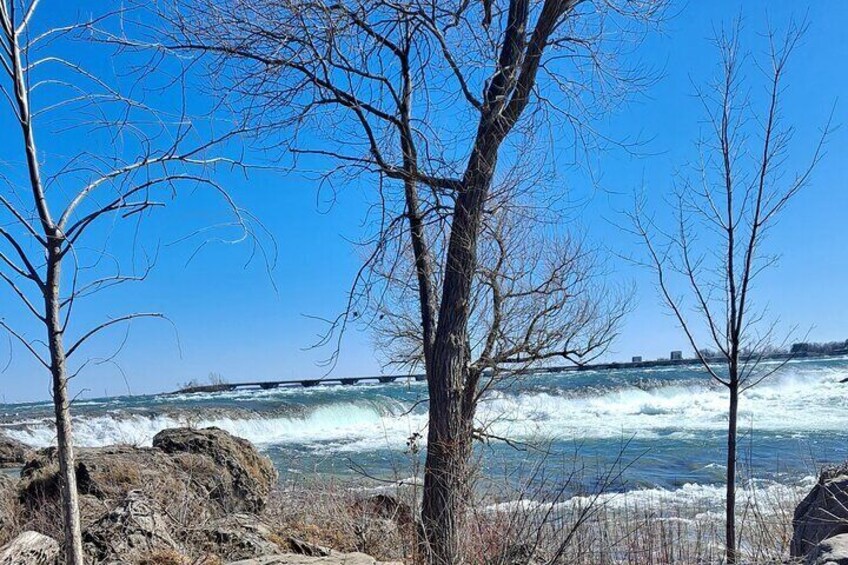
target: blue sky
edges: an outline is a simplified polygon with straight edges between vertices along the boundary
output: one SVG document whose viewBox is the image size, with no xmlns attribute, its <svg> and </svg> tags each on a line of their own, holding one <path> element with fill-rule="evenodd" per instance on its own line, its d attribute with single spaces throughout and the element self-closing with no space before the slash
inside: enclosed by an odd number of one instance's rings
<svg viewBox="0 0 848 565">
<path fill-rule="evenodd" d="M 259 260 L 248 263 L 248 246 L 210 245 L 190 261 L 193 244 L 166 245 L 197 226 L 220 219 L 220 204 L 202 195 L 183 198 L 142 227 L 146 247 L 160 246 L 158 264 L 146 282 L 81 308 L 73 322 L 83 329 L 109 313 L 137 310 L 165 312 L 173 323 L 143 322 L 134 324 L 115 364 L 96 365 L 75 380 L 72 388 L 82 396 L 164 391 L 190 379 L 204 379 L 213 371 L 233 380 L 308 378 L 325 373 L 319 363 L 330 351 L 309 349 L 323 326 L 307 315 L 330 317 L 338 312 L 359 262 L 358 251 L 349 241 L 362 237 L 367 201 L 364 186 L 352 185 L 340 191 L 332 207 L 323 200 L 311 175 L 254 171 L 248 176 L 227 174 L 225 179 L 235 198 L 272 232 L 278 246 L 278 262 L 270 277 Z M 661 213 L 663 197 L 671 192 L 673 175 L 694 158 L 693 143 L 704 125 L 693 87 L 715 72 L 716 53 L 708 41 L 714 29 L 741 12 L 745 39 L 755 53 L 760 52 L 767 18 L 781 28 L 792 16 L 809 19 L 810 29 L 790 66 L 784 118 L 798 128 L 788 166 L 801 165 L 836 101 L 835 125 L 846 123 L 848 3 L 835 0 L 807 3 L 753 1 L 676 3 L 662 33 L 650 37 L 637 55 L 662 72 L 662 78 L 645 95 L 601 123 L 603 131 L 652 139 L 640 157 L 612 151 L 594 156 L 601 185 L 593 185 L 581 171 L 564 170 L 561 175 L 577 208 L 570 221 L 594 243 L 614 254 L 631 252 L 636 242 L 620 228 L 643 179 L 648 180 L 650 201 Z M 761 279 L 757 297 L 786 327 L 796 325 L 816 340 L 848 339 L 848 294 L 844 291 L 848 264 L 848 189 L 843 155 L 848 151 L 848 133 L 843 126 L 831 136 L 825 157 L 808 188 L 798 196 L 769 237 L 769 250 L 780 255 L 779 264 Z M 660 302 L 650 274 L 614 257 L 609 264 L 615 280 L 636 285 L 636 306 L 608 357 L 618 359 L 639 355 L 649 358 L 665 355 L 672 349 L 687 349 L 681 333 Z M 10 353 L 5 338 L 0 341 L 0 366 L 10 365 L 0 376 L 0 403 L 48 398 L 49 377 L 16 346 Z M 367 332 L 350 332 L 345 340 L 335 375 L 373 374 L 382 370 Z M 55 10 L 49 1 L 40 9 L 50 21 L 90 12 L 100 2 L 81 2 Z M 33 331 L 8 292 L 0 295 L 0 317 Z M 91 356 L 108 356 L 124 336 L 120 331 L 92 342 Z M 84 51 L 76 54 L 99 71 L 114 73 L 117 63 Z M 0 147 L 15 147 L 19 133 L 0 117 Z M 62 153 L 62 136 L 46 135 L 39 144 L 46 155 Z M 0 156 L 6 167 L 14 167 L 17 156 L 3 149 Z"/>
</svg>

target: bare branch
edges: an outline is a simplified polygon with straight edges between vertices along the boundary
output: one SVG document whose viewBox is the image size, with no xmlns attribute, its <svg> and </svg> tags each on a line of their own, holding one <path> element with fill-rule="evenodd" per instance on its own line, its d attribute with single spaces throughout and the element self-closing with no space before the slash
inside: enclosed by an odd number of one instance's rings
<svg viewBox="0 0 848 565">
<path fill-rule="evenodd" d="M 13 337 L 21 343 L 35 358 L 41 365 L 50 370 L 50 364 L 43 358 L 41 354 L 37 352 L 31 343 L 10 326 L 6 323 L 4 319 L 0 319 L 0 326 Z"/>
<path fill-rule="evenodd" d="M 73 353 L 89 339 L 93 337 L 101 331 L 115 325 L 139 318 L 158 318 L 163 319 L 166 317 L 160 313 L 134 313 L 111 319 L 91 329 L 69 347 L 67 351 L 67 357 L 71 357 Z"/>
</svg>

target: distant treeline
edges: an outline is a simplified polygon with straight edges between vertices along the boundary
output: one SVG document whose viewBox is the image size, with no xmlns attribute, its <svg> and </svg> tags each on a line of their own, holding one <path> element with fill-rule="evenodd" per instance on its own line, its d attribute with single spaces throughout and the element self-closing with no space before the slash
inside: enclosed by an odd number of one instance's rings
<svg viewBox="0 0 848 565">
<path fill-rule="evenodd" d="M 842 341 L 835 341 L 819 343 L 815 342 L 806 342 L 796 343 L 791 346 L 790 353 L 795 354 L 804 353 L 827 354 L 835 354 L 848 353 L 848 340 Z"/>
<path fill-rule="evenodd" d="M 741 352 L 743 357 L 751 357 L 755 355 L 762 357 L 794 355 L 798 355 L 802 356 L 811 354 L 816 355 L 833 355 L 848 354 L 848 340 L 841 341 L 819 342 L 800 342 L 792 344 L 790 347 L 771 347 L 766 350 L 755 351 L 749 350 L 744 350 Z M 710 349 L 700 349 L 700 355 L 707 359 L 713 359 L 722 358 L 723 356 L 720 352 Z"/>
</svg>

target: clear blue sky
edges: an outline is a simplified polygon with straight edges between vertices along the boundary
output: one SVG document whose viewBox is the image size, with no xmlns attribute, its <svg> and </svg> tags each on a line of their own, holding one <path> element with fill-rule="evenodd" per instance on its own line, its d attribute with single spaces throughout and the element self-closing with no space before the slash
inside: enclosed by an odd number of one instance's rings
<svg viewBox="0 0 848 565">
<path fill-rule="evenodd" d="M 348 241 L 361 237 L 366 203 L 361 185 L 345 188 L 332 207 L 320 203 L 315 181 L 307 175 L 254 172 L 248 180 L 235 174 L 226 178 L 234 196 L 272 231 L 279 247 L 278 265 L 272 274 L 277 291 L 258 261 L 244 267 L 249 251 L 245 246 L 212 245 L 187 264 L 194 247 L 188 244 L 162 247 L 157 267 L 146 282 L 79 311 L 74 323 L 91 324 L 106 313 L 140 310 L 165 312 L 175 325 L 180 345 L 170 325 L 154 322 L 136 323 L 117 360 L 125 376 L 111 364 L 93 367 L 74 381 L 73 388 L 84 396 L 164 391 L 190 379 L 204 379 L 214 371 L 232 380 L 308 378 L 325 372 L 316 362 L 328 356 L 328 350 L 307 350 L 322 326 L 304 315 L 331 316 L 338 312 L 359 261 L 356 248 Z M 809 18 L 810 29 L 789 70 L 785 117 L 797 126 L 795 144 L 802 151 L 789 157 L 790 164 L 799 163 L 836 101 L 835 124 L 844 126 L 847 116 L 848 2 L 825 0 L 807 3 L 758 1 L 677 3 L 663 33 L 650 38 L 638 55 L 664 72 L 661 80 L 641 99 L 602 123 L 605 132 L 651 138 L 648 155 L 637 158 L 613 152 L 596 156 L 602 189 L 598 189 L 580 172 L 564 173 L 574 202 L 582 202 L 573 223 L 598 245 L 625 254 L 635 242 L 619 228 L 643 178 L 650 180 L 652 201 L 659 202 L 671 188 L 672 174 L 693 158 L 693 142 L 703 125 L 693 85 L 713 73 L 716 54 L 708 41 L 713 29 L 741 12 L 752 48 L 761 46 L 756 35 L 765 30 L 767 16 L 780 27 L 792 16 Z M 848 132 L 843 126 L 830 138 L 826 156 L 808 189 L 799 195 L 770 236 L 769 249 L 780 254 L 779 264 L 761 280 L 759 300 L 787 325 L 797 325 L 817 340 L 848 339 L 848 294 L 844 289 L 848 266 L 848 187 L 844 154 L 848 151 Z M 616 280 L 635 282 L 637 306 L 609 357 L 658 357 L 673 349 L 689 349 L 676 326 L 661 305 L 649 274 L 621 261 L 611 261 Z M 0 375 L 0 403 L 48 398 L 48 375 L 31 362 L 20 347 L 15 347 L 8 369 Z M 144 238 L 150 247 L 173 240 L 182 233 L 178 227 L 219 216 L 212 199 L 188 197 L 145 226 Z M 372 374 L 381 370 L 367 333 L 348 334 L 335 374 L 342 375 Z M 47 0 L 40 9 L 52 22 L 102 9 L 102 2 L 60 2 Z M 0 315 L 11 323 L 23 323 L 24 315 L 7 292 L 0 293 Z M 124 335 L 120 331 L 93 342 L 90 354 L 107 356 Z M 5 115 L 0 121 L 0 148 L 19 142 Z M 60 152 L 59 137 L 48 136 L 40 142 L 45 153 Z M 8 175 L 16 157 L 0 149 L 0 165 Z M 88 60 L 98 70 L 114 73 L 114 61 Z M 0 342 L 0 367 L 10 357 L 5 337 Z"/>
</svg>

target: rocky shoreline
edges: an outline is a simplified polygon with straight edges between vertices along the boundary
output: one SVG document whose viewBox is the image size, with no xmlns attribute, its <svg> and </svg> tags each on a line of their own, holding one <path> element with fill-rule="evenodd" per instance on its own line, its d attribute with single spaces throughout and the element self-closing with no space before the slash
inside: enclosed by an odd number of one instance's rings
<svg viewBox="0 0 848 565">
<path fill-rule="evenodd" d="M 313 564 L 382 565 L 414 562 L 415 518 L 411 501 L 404 502 L 392 495 L 352 489 L 323 493 L 306 489 L 297 496 L 282 492 L 273 463 L 248 442 L 217 428 L 174 428 L 157 433 L 151 447 L 119 446 L 78 450 L 77 463 L 85 552 L 91 564 L 164 565 L 306 565 Z M 0 565 L 58 565 L 61 561 L 58 466 L 54 448 L 33 451 L 21 443 L 0 436 L 0 468 L 20 468 L 19 476 L 0 472 Z M 791 527 L 784 530 L 792 536 L 782 560 L 750 561 L 754 563 L 803 563 L 807 565 L 848 565 L 848 465 L 823 470 L 818 482 L 794 510 Z M 476 528 L 491 538 L 487 553 L 478 560 L 487 565 L 540 565 L 544 563 L 572 563 L 568 560 L 551 561 L 537 545 L 528 549 L 522 534 L 504 528 L 502 517 L 485 524 L 486 517 L 477 516 Z M 589 563 L 619 563 L 612 556 Z"/>
<path fill-rule="evenodd" d="M 150 448 L 127 446 L 77 450 L 77 469 L 83 525 L 84 552 L 91 563 L 149 565 L 251 565 L 318 564 L 377 565 L 380 561 L 363 553 L 336 551 L 297 536 L 275 524 L 267 506 L 278 477 L 272 463 L 248 442 L 217 428 L 196 429 L 180 428 L 159 432 Z M 61 562 L 59 500 L 58 466 L 54 448 L 23 453 L 10 441 L 2 453 L 5 467 L 24 462 L 19 480 L 0 474 L 0 565 L 45 565 Z"/>
<path fill-rule="evenodd" d="M 32 450 L 26 445 L 21 442 L 0 434 L 0 469 L 19 468 L 23 467 L 26 463 Z"/>
</svg>

